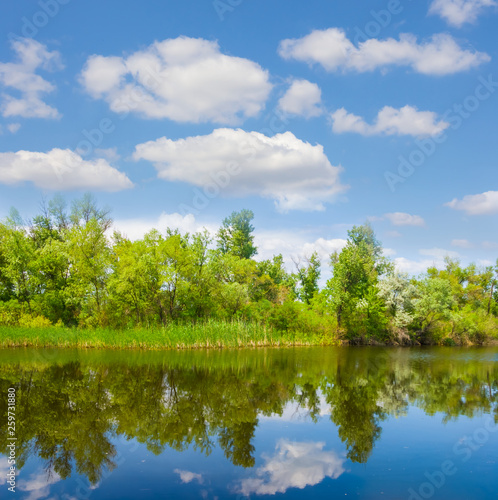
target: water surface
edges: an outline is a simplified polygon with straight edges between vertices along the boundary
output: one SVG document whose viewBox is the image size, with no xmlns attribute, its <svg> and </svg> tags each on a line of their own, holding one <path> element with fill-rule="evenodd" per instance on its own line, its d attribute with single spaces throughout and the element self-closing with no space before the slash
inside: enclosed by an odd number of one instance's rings
<svg viewBox="0 0 498 500">
<path fill-rule="evenodd" d="M 454 499 L 497 499 L 498 484 L 498 348 L 319 348 L 184 352 L 139 352 L 44 350 L 0 350 L 0 414 L 6 415 L 7 388 L 16 387 L 16 446 L 18 473 L 15 499 L 182 499 L 269 498 Z M 8 441 L 6 418 L 0 428 L 0 496 L 8 498 L 6 448 Z"/>
</svg>

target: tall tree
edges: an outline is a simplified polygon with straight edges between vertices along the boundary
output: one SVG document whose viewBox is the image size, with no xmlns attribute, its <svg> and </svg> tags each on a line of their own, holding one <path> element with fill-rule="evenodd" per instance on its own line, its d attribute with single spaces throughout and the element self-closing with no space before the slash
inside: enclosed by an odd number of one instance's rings
<svg viewBox="0 0 498 500">
<path fill-rule="evenodd" d="M 321 264 L 317 252 L 313 252 L 311 257 L 306 258 L 306 265 L 302 265 L 295 261 L 295 263 L 297 270 L 297 280 L 300 285 L 297 291 L 299 298 L 305 303 L 309 305 L 312 299 L 319 291 L 319 286 L 318 281 L 320 277 L 320 266 Z"/>
<path fill-rule="evenodd" d="M 335 252 L 331 257 L 331 261 L 333 269 L 333 276 L 327 284 L 337 318 L 337 322 L 339 326 L 350 323 L 355 318 L 358 307 L 369 310 L 365 305 L 365 300 L 368 294 L 369 289 L 376 285 L 379 275 L 383 274 L 392 267 L 382 255 L 382 247 L 369 224 L 354 226 L 348 233 L 348 240 L 346 245 L 340 253 Z"/>
<path fill-rule="evenodd" d="M 223 220 L 222 226 L 218 232 L 217 237 L 218 249 L 223 253 L 229 253 L 242 258 L 249 259 L 257 254 L 257 249 L 254 245 L 254 234 L 253 236 L 254 227 L 251 223 L 254 217 L 253 211 L 244 209 L 239 212 L 234 212 L 228 217 Z"/>
</svg>

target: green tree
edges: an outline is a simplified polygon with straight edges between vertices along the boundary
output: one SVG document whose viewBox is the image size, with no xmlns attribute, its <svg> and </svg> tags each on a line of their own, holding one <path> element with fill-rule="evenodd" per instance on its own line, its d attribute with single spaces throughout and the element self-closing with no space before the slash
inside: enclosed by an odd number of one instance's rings
<svg viewBox="0 0 498 500">
<path fill-rule="evenodd" d="M 331 257 L 333 276 L 327 283 L 328 290 L 339 327 L 345 327 L 349 333 L 354 334 L 358 327 L 362 328 L 358 323 L 358 308 L 365 308 L 365 302 L 359 302 L 366 299 L 369 290 L 376 286 L 379 276 L 392 269 L 392 265 L 382 256 L 382 248 L 369 224 L 361 226 L 354 226 L 348 233 L 348 240 L 346 245 L 340 253 L 335 252 Z M 378 316 L 378 311 L 371 311 L 374 316 Z"/>
<path fill-rule="evenodd" d="M 294 262 L 297 270 L 296 275 L 297 281 L 300 285 L 297 290 L 298 297 L 306 304 L 310 305 L 312 299 L 319 293 L 319 286 L 318 282 L 321 274 L 320 267 L 321 263 L 316 250 L 310 257 L 305 259 L 307 265 L 302 265 L 298 262 Z"/>
<path fill-rule="evenodd" d="M 234 212 L 227 218 L 223 220 L 222 226 L 218 232 L 217 237 L 218 249 L 223 253 L 229 253 L 237 256 L 241 258 L 249 259 L 257 254 L 257 249 L 254 245 L 254 234 L 253 236 L 254 227 L 251 223 L 254 217 L 253 211 L 244 209 L 239 212 Z"/>
<path fill-rule="evenodd" d="M 418 296 L 414 303 L 414 315 L 418 322 L 423 333 L 427 332 L 437 321 L 444 320 L 448 320 L 451 316 L 451 310 L 455 303 L 450 282 L 440 277 L 429 277 L 419 283 L 418 290 Z"/>
</svg>

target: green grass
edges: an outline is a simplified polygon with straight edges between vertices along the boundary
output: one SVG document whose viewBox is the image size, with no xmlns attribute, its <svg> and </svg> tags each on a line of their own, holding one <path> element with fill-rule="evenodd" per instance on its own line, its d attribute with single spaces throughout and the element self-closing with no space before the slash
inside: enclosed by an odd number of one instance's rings
<svg viewBox="0 0 498 500">
<path fill-rule="evenodd" d="M 195 324 L 171 324 L 165 328 L 116 330 L 105 328 L 88 329 L 49 327 L 36 328 L 0 326 L 0 347 L 49 347 L 82 348 L 139 349 L 179 349 L 252 347 L 275 346 L 334 345 L 338 343 L 331 333 L 330 338 L 309 333 L 287 332 L 278 332 L 253 323 L 208 321 Z"/>
</svg>

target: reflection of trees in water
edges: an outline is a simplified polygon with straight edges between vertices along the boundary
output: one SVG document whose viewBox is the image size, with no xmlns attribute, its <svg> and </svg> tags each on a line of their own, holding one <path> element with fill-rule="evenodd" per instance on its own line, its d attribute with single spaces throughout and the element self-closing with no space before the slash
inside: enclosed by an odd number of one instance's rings
<svg viewBox="0 0 498 500">
<path fill-rule="evenodd" d="M 157 455 L 167 447 L 181 451 L 191 446 L 208 455 L 217 441 L 232 464 L 253 467 L 255 450 L 252 443 L 259 415 L 281 414 L 289 402 L 307 410 L 313 422 L 320 416 L 320 393 L 328 405 L 332 422 L 337 426 L 339 436 L 347 447 L 349 460 L 365 463 L 381 433 L 381 424 L 388 416 L 405 414 L 409 403 L 415 405 L 429 414 L 443 412 L 445 421 L 464 415 L 469 417 L 493 412 L 498 423 L 498 368 L 492 363 L 461 361 L 442 356 L 429 359 L 412 358 L 409 350 L 365 349 L 306 351 L 302 358 L 299 351 L 258 352 L 245 358 L 237 354 L 219 356 L 164 356 L 170 362 L 126 362 L 126 356 L 114 359 L 65 360 L 59 364 L 13 363 L 0 365 L 0 389 L 4 395 L 12 384 L 17 388 L 17 452 L 21 468 L 30 454 L 45 459 L 48 468 L 66 479 L 74 469 L 94 483 L 98 482 L 104 469 L 113 469 L 116 451 L 112 443 L 116 436 L 135 439 Z M 5 425 L 0 431 L 0 446 L 5 449 L 7 436 Z M 4 397 L 0 402 L 0 413 L 4 414 L 6 402 Z"/>
</svg>

